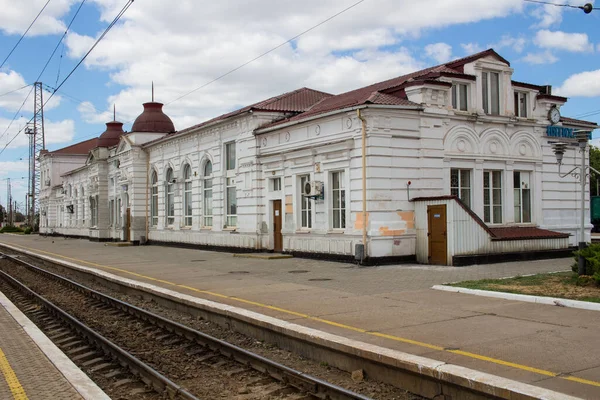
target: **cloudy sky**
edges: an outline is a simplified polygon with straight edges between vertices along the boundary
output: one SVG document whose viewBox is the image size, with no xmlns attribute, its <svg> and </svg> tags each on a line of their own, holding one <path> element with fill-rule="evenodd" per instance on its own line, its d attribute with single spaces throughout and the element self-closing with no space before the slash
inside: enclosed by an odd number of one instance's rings
<svg viewBox="0 0 600 400">
<path fill-rule="evenodd" d="M 305 86 L 333 93 L 338 93 L 440 63 L 491 47 L 511 62 L 515 70 L 513 80 L 553 85 L 554 91 L 570 98 L 561 114 L 600 122 L 600 9 L 586 15 L 582 10 L 528 3 L 523 0 L 429 0 L 333 0 L 273 1 L 261 0 L 202 2 L 191 0 L 137 0 L 45 107 L 46 141 L 50 150 L 99 135 L 104 129 L 104 123 L 112 118 L 112 107 L 116 105 L 117 119 L 125 123 L 126 131 L 142 109 L 141 103 L 150 100 L 153 80 L 156 100 L 166 104 L 165 109 L 179 129 L 276 94 Z M 27 137 L 17 133 L 32 116 L 33 100 L 29 84 L 33 83 L 50 60 L 40 79 L 46 89 L 52 90 L 63 81 L 123 7 L 126 0 L 76 0 L 51 0 L 32 28 L 0 69 L 0 151 L 0 179 L 12 177 L 16 200 L 23 201 L 27 184 L 21 177 L 27 176 Z M 48 0 L 0 0 L 0 64 Z M 207 83 L 326 20 L 344 9 L 348 10 L 261 58 L 211 84 Z M 585 1 L 570 0 L 552 0 L 559 4 L 583 5 Z M 0 180 L 0 204 L 5 204 L 5 180 Z M 61 38 L 72 20 L 72 24 L 62 43 Z M 50 59 L 50 55 L 58 44 L 56 54 Z"/>
</svg>

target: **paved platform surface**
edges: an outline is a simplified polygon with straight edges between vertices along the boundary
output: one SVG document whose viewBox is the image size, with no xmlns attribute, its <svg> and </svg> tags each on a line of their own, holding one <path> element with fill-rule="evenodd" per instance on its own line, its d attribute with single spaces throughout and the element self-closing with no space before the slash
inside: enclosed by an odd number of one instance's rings
<svg viewBox="0 0 600 400">
<path fill-rule="evenodd" d="M 266 260 L 233 257 L 228 253 L 155 246 L 133 247 L 110 247 L 84 240 L 30 236 L 0 235 L 0 241 L 43 254 L 210 300 L 232 305 L 313 328 L 369 343 L 462 366 L 588 399 L 600 399 L 600 347 L 597 340 L 600 323 L 600 312 L 573 309 L 430 290 L 431 285 L 465 280 L 502 277 L 569 270 L 572 258 L 454 268 L 417 265 L 404 265 L 362 268 L 349 264 L 300 259 Z"/>
<path fill-rule="evenodd" d="M 50 362 L 46 356 L 18 323 L 13 318 L 1 304 L 0 306 L 0 376 L 0 399 L 7 400 L 13 399 L 17 400 L 52 399 L 83 399 L 79 394 L 65 378 L 59 370 Z"/>
</svg>

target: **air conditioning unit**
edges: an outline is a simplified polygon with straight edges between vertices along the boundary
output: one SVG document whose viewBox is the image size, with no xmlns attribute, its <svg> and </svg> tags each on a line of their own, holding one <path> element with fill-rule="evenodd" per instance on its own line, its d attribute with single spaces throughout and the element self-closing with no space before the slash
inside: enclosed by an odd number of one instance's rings
<svg viewBox="0 0 600 400">
<path fill-rule="evenodd" d="M 67 205 L 66 208 L 67 208 L 67 212 L 73 214 L 74 212 L 74 205 Z"/>
<path fill-rule="evenodd" d="M 321 195 L 323 190 L 323 183 L 318 181 L 310 181 L 305 183 L 304 187 L 302 188 L 302 192 L 303 196 L 310 197 L 317 197 Z"/>
</svg>

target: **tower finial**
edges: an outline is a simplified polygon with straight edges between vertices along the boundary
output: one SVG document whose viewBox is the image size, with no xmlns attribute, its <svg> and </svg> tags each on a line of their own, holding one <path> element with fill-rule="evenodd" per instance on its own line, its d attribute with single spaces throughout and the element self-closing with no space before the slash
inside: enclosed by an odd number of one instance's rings
<svg viewBox="0 0 600 400">
<path fill-rule="evenodd" d="M 113 121 L 116 121 L 116 106 L 117 105 L 113 104 Z"/>
<path fill-rule="evenodd" d="M 154 102 L 154 85 L 152 80 L 152 102 Z"/>
</svg>

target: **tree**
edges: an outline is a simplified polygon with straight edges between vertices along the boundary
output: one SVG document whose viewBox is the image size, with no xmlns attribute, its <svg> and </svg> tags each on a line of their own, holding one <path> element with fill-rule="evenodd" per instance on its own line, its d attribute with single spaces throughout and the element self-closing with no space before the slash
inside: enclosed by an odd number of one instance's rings
<svg viewBox="0 0 600 400">
<path fill-rule="evenodd" d="M 13 222 L 24 222 L 25 220 L 25 215 L 18 211 L 15 214 L 15 221 Z"/>
<path fill-rule="evenodd" d="M 3 206 L 1 204 L 0 206 L 0 223 L 4 222 L 5 218 L 5 214 L 6 214 Z"/>
<path fill-rule="evenodd" d="M 600 148 L 594 146 L 590 146 L 589 156 L 590 160 L 589 161 L 589 165 L 596 170 L 600 171 Z M 590 177 L 590 196 L 600 196 L 599 186 L 598 182 L 600 182 L 600 176 L 592 171 L 591 170 Z"/>
</svg>

